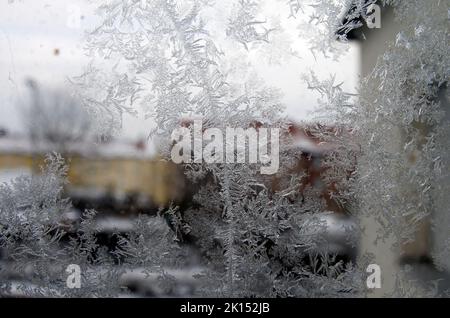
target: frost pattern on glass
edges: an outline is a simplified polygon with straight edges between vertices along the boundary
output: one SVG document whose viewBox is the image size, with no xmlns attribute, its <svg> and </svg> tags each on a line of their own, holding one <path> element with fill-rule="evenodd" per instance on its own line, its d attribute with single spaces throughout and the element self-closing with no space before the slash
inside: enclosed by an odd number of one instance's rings
<svg viewBox="0 0 450 318">
<path fill-rule="evenodd" d="M 320 250 L 327 240 L 319 234 L 326 224 L 317 216 L 318 212 L 327 214 L 330 201 L 340 207 L 345 206 L 357 216 L 372 215 L 383 227 L 379 240 L 394 234 L 398 246 L 411 241 L 418 225 L 425 219 L 433 216 L 438 206 L 448 209 L 448 121 L 438 101 L 439 94 L 448 94 L 446 88 L 450 66 L 448 58 L 448 15 L 435 2 L 414 0 L 386 1 L 381 3 L 394 6 L 396 17 L 406 26 L 372 72 L 364 79 L 358 96 L 346 93 L 334 75 L 321 80 L 314 72 L 303 76 L 305 84 L 320 96 L 317 124 L 309 130 L 323 142 L 337 145 L 324 160 L 326 169 L 322 183 L 334 185 L 325 196 L 312 186 L 304 186 L 306 175 L 291 173 L 290 164 L 305 154 L 287 141 L 280 148 L 281 174 L 290 177 L 280 180 L 278 190 L 269 189 L 270 179 L 260 175 L 258 165 L 189 163 L 183 166 L 186 177 L 203 185 L 194 198 L 195 204 L 181 214 L 179 207 L 173 205 L 160 211 L 157 217 L 139 217 L 134 224 L 135 232 L 126 236 L 117 234 L 119 247 L 112 255 L 97 242 L 93 210 L 86 211 L 80 225 L 81 235 L 64 243 L 60 240 L 63 232 L 57 225 L 70 207 L 70 199 L 62 197 L 67 171 L 63 158 L 57 154 L 49 155 L 40 176 L 22 177 L 0 187 L 0 246 L 10 263 L 0 268 L 0 277 L 10 277 L 12 272 L 21 274 L 40 286 L 56 286 L 55 290 L 18 285 L 26 293 L 59 296 L 118 296 L 123 292 L 120 281 L 135 274 L 147 276 L 157 275 L 161 291 L 173 289 L 175 277 L 167 268 L 180 269 L 190 263 L 192 255 L 181 245 L 188 235 L 199 245 L 203 269 L 195 275 L 200 285 L 196 292 L 198 296 L 219 297 L 344 297 L 365 294 L 364 274 L 371 255 L 363 255 L 357 263 L 341 261 L 337 255 Z M 112 1 L 101 1 L 97 11 L 103 22 L 87 36 L 87 51 L 94 59 L 84 73 L 71 81 L 78 97 L 93 116 L 102 119 L 99 133 L 112 137 L 120 128 L 123 113 L 144 112 L 157 126 L 150 134 L 158 140 L 162 157 L 167 160 L 170 155 L 170 134 L 176 128 L 197 118 L 202 120 L 203 128 L 248 127 L 252 126 L 289 128 L 284 117 L 280 93 L 251 75 L 236 79 L 233 69 L 226 66 L 226 57 L 208 30 L 208 11 L 214 8 L 215 2 L 204 0 L 184 0 Z M 308 39 L 311 51 L 336 59 L 346 48 L 335 40 L 345 41 L 350 30 L 361 27 L 360 19 L 367 7 L 376 1 L 312 1 L 281 1 L 290 8 L 290 18 L 299 19 L 299 28 L 314 25 L 312 33 L 299 35 Z M 259 42 L 270 45 L 276 30 L 270 19 L 259 19 L 258 8 L 264 1 L 241 0 L 235 2 L 223 33 L 249 51 Z M 66 289 L 60 275 L 69 264 L 78 264 L 82 268 L 84 284 L 81 289 Z M 437 295 L 434 288 L 418 291 L 411 289 L 407 266 L 397 280 L 394 296 Z M 448 253 L 448 245 L 433 256 L 437 264 L 444 263 Z M 14 287 L 2 279 L 1 290 L 9 291 Z M 347 239 L 353 242 L 356 229 L 351 229 Z M 96 63 L 114 66 L 109 68 L 96 67 Z"/>
</svg>

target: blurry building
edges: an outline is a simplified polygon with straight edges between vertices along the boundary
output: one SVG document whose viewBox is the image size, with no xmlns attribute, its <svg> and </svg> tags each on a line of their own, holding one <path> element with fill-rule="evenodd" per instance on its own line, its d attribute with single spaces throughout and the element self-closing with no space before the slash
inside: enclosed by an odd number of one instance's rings
<svg viewBox="0 0 450 318">
<path fill-rule="evenodd" d="M 111 141 L 103 143 L 77 142 L 69 144 L 64 151 L 63 155 L 68 164 L 68 178 L 67 193 L 73 200 L 74 206 L 81 208 L 96 208 L 100 211 L 130 213 L 134 212 L 151 213 L 162 207 L 167 206 L 172 202 L 182 201 L 184 190 L 184 180 L 179 169 L 175 164 L 161 159 L 147 152 L 143 142 Z M 46 153 L 54 151 L 53 145 L 48 143 L 33 144 L 28 138 L 18 136 L 5 136 L 0 139 L 0 173 L 13 176 L 25 173 L 40 173 Z"/>
</svg>

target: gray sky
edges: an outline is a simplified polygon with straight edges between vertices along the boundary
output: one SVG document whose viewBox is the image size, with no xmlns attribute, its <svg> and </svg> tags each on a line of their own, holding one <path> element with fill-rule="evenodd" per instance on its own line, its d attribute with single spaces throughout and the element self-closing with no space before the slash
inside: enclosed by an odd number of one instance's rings
<svg viewBox="0 0 450 318">
<path fill-rule="evenodd" d="M 24 79 L 32 77 L 43 85 L 54 88 L 63 86 L 66 78 L 80 74 L 89 61 L 83 51 L 83 32 L 96 24 L 96 18 L 93 13 L 93 7 L 87 0 L 60 0 L 56 1 L 34 0 L 15 0 L 10 5 L 7 0 L 0 0 L 0 127 L 5 127 L 12 131 L 21 131 L 20 118 L 16 103 L 25 95 Z M 320 75 L 325 76 L 335 73 L 339 81 L 345 81 L 344 88 L 353 92 L 357 84 L 359 59 L 357 47 L 351 47 L 349 53 L 336 62 L 318 56 L 316 61 L 309 51 L 306 44 L 297 38 L 296 20 L 285 20 L 287 7 L 281 7 L 282 2 L 274 0 L 267 5 L 271 13 L 279 13 L 286 33 L 296 38 L 295 47 L 300 54 L 300 59 L 293 59 L 281 65 L 271 65 L 267 63 L 259 63 L 256 71 L 268 84 L 282 89 L 288 115 L 297 120 L 308 118 L 308 112 L 314 109 L 318 95 L 307 89 L 305 84 L 300 78 L 301 73 L 313 69 Z M 132 138 L 148 135 L 149 125 L 141 117 L 136 118 L 125 116 L 124 120 L 123 135 Z M 259 59 L 258 54 L 251 53 L 250 58 Z M 59 49 L 59 55 L 54 54 L 55 49 Z M 83 18 L 77 20 L 78 12 Z"/>
</svg>

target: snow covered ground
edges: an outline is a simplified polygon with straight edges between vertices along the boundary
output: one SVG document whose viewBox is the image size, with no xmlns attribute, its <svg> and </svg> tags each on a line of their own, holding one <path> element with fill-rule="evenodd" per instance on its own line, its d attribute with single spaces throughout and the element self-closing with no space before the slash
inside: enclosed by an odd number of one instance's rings
<svg viewBox="0 0 450 318">
<path fill-rule="evenodd" d="M 14 179 L 20 176 L 25 175 L 31 175 L 31 170 L 25 168 L 22 168 L 18 169 L 4 169 L 0 170 L 0 184 L 4 183 L 8 183 Z"/>
<path fill-rule="evenodd" d="M 143 268 L 122 268 L 123 272 L 118 279 L 118 284 L 126 289 L 118 297 L 192 297 L 198 284 L 195 278 L 196 275 L 200 275 L 204 270 L 199 267 L 190 267 L 192 268 L 177 269 L 165 268 L 157 271 Z M 32 269 L 24 275 L 14 275 L 12 264 L 5 262 L 0 262 L 0 268 L 10 271 L 10 280 L 0 282 L 0 297 L 22 297 L 26 298 L 45 297 L 62 297 L 64 294 L 64 281 L 65 277 L 61 277 L 63 280 L 58 283 L 56 281 L 48 282 L 44 285 L 39 285 L 32 282 Z M 97 266 L 89 269 L 89 273 L 85 273 L 87 277 L 99 277 L 106 274 L 109 269 L 101 266 Z M 164 277 L 173 281 L 171 290 L 163 290 L 160 285 L 160 281 Z M 58 268 L 54 268 L 53 271 L 58 272 L 62 272 Z"/>
</svg>

